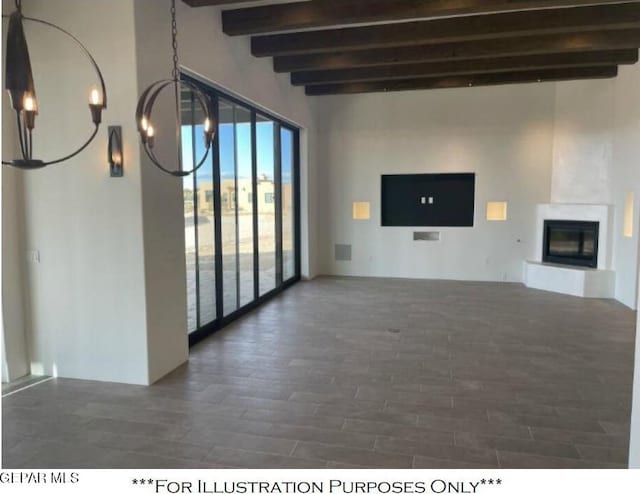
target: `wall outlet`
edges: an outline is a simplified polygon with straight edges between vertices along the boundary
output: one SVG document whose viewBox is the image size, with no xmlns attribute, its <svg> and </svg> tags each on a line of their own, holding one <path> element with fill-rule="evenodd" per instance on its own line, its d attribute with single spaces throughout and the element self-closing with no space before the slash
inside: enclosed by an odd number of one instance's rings
<svg viewBox="0 0 640 494">
<path fill-rule="evenodd" d="M 37 249 L 33 251 L 27 251 L 27 261 L 31 263 L 40 263 L 40 253 Z"/>
</svg>

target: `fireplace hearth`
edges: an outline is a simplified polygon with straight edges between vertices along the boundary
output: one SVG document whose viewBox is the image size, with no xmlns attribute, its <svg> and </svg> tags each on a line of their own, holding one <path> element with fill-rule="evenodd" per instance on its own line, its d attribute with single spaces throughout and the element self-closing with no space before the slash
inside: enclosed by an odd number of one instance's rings
<svg viewBox="0 0 640 494">
<path fill-rule="evenodd" d="M 564 265 L 589 267 L 594 269 L 598 267 L 598 252 L 599 222 L 555 220 L 544 220 L 543 262 Z"/>
</svg>

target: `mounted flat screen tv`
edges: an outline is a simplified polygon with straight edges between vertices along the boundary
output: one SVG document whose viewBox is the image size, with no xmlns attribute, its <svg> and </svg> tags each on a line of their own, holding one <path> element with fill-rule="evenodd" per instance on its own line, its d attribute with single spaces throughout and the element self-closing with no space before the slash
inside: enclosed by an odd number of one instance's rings
<svg viewBox="0 0 640 494">
<path fill-rule="evenodd" d="M 382 215 L 381 222 L 382 226 L 397 227 L 405 226 L 436 227 L 474 227 L 475 199 L 475 173 L 457 173 L 450 174 L 382 175 L 381 185 L 382 195 Z"/>
</svg>

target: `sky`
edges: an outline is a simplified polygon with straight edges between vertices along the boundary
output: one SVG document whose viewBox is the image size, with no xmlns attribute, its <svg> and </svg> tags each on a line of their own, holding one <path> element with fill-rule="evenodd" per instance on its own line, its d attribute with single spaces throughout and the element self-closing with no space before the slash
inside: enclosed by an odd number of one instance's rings
<svg viewBox="0 0 640 494">
<path fill-rule="evenodd" d="M 240 123 L 235 125 L 231 123 L 219 124 L 218 131 L 218 139 L 220 155 L 220 170 L 222 180 L 234 179 L 236 159 L 239 179 L 251 179 L 251 123 Z M 256 127 L 257 155 L 257 170 L 259 176 L 266 175 L 269 180 L 274 178 L 274 124 L 270 122 L 257 122 Z M 291 183 L 292 179 L 293 145 L 293 133 L 286 129 L 281 129 L 282 159 L 282 177 L 283 183 Z M 194 159 L 192 153 L 192 135 L 191 126 L 182 126 L 182 144 L 184 156 L 184 169 L 192 169 L 194 165 Z M 197 173 L 197 181 L 212 182 L 213 178 L 211 152 L 208 159 Z M 204 134 L 203 125 L 195 126 L 196 152 L 196 159 L 201 161 L 204 151 Z M 185 177 L 185 187 L 193 189 L 193 177 Z M 236 134 L 236 145 L 234 150 L 234 130 Z M 214 152 L 218 151 L 213 147 Z"/>
</svg>

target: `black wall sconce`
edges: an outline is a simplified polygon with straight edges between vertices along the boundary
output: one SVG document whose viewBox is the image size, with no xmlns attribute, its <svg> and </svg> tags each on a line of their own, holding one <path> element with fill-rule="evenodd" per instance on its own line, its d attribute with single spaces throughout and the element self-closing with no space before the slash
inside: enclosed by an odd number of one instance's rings
<svg viewBox="0 0 640 494">
<path fill-rule="evenodd" d="M 123 177 L 124 173 L 123 164 L 122 126 L 108 126 L 108 133 L 109 137 L 108 142 L 108 160 L 110 167 L 110 177 Z"/>
</svg>

